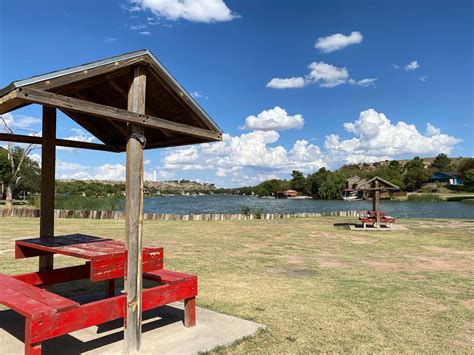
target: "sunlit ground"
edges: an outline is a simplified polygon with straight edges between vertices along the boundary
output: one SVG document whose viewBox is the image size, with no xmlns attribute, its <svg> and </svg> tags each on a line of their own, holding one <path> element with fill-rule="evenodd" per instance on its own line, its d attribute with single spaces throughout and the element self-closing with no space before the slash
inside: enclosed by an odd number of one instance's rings
<svg viewBox="0 0 474 355">
<path fill-rule="evenodd" d="M 230 353 L 272 353 L 347 352 L 472 352 L 474 328 L 474 220 L 403 220 L 399 222 L 410 230 L 397 232 L 351 232 L 344 227 L 335 227 L 334 223 L 354 222 L 354 218 L 324 218 L 307 219 L 197 222 L 144 221 L 144 245 L 164 246 L 165 252 L 165 268 L 197 274 L 199 279 L 199 306 L 251 320 L 267 325 L 265 330 L 228 348 L 216 350 Z M 13 240 L 37 235 L 39 219 L 0 218 L 0 272 L 8 274 L 34 271 L 38 260 L 14 260 Z M 81 233 L 123 239 L 123 221 L 62 219 L 56 221 L 56 234 Z M 105 287 L 101 284 L 92 286 L 83 282 L 55 291 L 68 294 L 88 292 Z M 78 264 L 77 258 L 59 257 L 56 262 L 58 266 Z"/>
</svg>

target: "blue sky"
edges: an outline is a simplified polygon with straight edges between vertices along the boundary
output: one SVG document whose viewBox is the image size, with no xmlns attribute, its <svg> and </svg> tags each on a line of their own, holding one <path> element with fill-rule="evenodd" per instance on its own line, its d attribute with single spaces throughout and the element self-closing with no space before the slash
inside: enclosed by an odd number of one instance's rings
<svg viewBox="0 0 474 355">
<path fill-rule="evenodd" d="M 473 1 L 336 1 L 256 1 L 198 0 L 72 1 L 19 1 L 0 1 L 0 86 L 4 87 L 11 81 L 144 48 L 149 48 L 220 126 L 226 134 L 222 143 L 145 152 L 146 176 L 151 179 L 154 170 L 160 180 L 184 178 L 212 182 L 220 186 L 249 185 L 270 177 L 288 177 L 293 168 L 309 173 L 323 166 L 336 168 L 345 163 L 433 155 L 444 152 L 454 156 L 473 156 Z M 123 179 L 125 155 L 73 150 L 58 150 L 57 177 Z M 40 130 L 40 108 L 32 106 L 12 113 L 5 119 L 16 129 Z M 57 136 L 98 142 L 66 117 L 60 117 Z"/>
</svg>

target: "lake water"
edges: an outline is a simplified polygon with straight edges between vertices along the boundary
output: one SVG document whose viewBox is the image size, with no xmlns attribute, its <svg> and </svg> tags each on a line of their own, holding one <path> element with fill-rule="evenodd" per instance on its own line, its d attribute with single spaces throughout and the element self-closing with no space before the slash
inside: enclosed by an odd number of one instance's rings
<svg viewBox="0 0 474 355">
<path fill-rule="evenodd" d="M 248 206 L 255 209 L 261 209 L 267 213 L 273 213 L 328 212 L 333 211 L 356 210 L 371 210 L 371 201 L 358 201 L 348 202 L 340 200 L 302 200 L 280 199 L 261 199 L 256 197 L 246 196 L 171 196 L 169 197 L 145 198 L 144 203 L 144 213 L 153 213 L 192 214 L 215 213 L 240 213 L 243 206 Z M 392 216 L 397 217 L 450 218 L 474 218 L 474 203 L 464 202 L 423 202 L 381 201 L 381 209 Z"/>
</svg>

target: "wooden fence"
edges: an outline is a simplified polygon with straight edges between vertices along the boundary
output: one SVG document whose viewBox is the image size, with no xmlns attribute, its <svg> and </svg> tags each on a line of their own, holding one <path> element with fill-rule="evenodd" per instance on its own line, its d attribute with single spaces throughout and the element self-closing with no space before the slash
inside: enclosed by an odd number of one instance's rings
<svg viewBox="0 0 474 355">
<path fill-rule="evenodd" d="M 149 220 L 164 220 L 203 221 L 226 220 L 243 220 L 262 219 L 266 220 L 288 218 L 306 218 L 311 217 L 334 216 L 357 217 L 361 211 L 331 211 L 333 212 L 311 213 L 300 213 L 284 214 L 280 213 L 242 214 L 186 214 L 182 215 L 178 214 L 148 213 L 144 213 L 144 219 Z M 110 219 L 123 220 L 125 217 L 125 212 L 117 211 L 104 211 L 82 210 L 54 210 L 54 218 L 61 218 L 100 219 Z M 0 210 L 0 217 L 14 217 L 37 218 L 40 216 L 40 210 L 32 208 L 4 208 Z"/>
</svg>

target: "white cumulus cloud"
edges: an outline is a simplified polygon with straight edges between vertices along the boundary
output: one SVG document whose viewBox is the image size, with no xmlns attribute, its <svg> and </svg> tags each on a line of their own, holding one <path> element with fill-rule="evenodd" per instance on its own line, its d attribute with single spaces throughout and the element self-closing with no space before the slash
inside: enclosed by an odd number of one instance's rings
<svg viewBox="0 0 474 355">
<path fill-rule="evenodd" d="M 300 88 L 308 85 L 315 84 L 325 88 L 332 88 L 344 84 L 351 84 L 363 87 L 375 86 L 375 82 L 378 78 L 369 78 L 358 80 L 351 78 L 348 69 L 344 67 L 341 68 L 324 62 L 314 62 L 308 65 L 310 72 L 304 77 L 295 77 L 283 79 L 279 78 L 274 78 L 266 84 L 266 87 L 277 89 Z"/>
<path fill-rule="evenodd" d="M 322 62 L 313 62 L 307 67 L 310 69 L 310 73 L 306 77 L 309 82 L 313 82 L 317 83 L 322 87 L 327 87 L 331 88 L 347 82 L 349 78 L 349 72 L 345 67 L 341 68 Z"/>
<path fill-rule="evenodd" d="M 319 37 L 315 44 L 315 48 L 319 49 L 322 53 L 328 53 L 343 49 L 348 46 L 354 44 L 358 44 L 362 42 L 363 38 L 362 33 L 355 31 L 347 36 L 339 33 L 335 34 L 325 37 Z"/>
<path fill-rule="evenodd" d="M 79 128 L 72 128 L 69 130 L 75 133 L 75 134 L 62 138 L 62 139 L 89 143 L 93 142 L 96 138 L 85 131 Z M 79 150 L 77 148 L 65 147 L 57 147 L 57 149 L 67 151 L 75 151 Z"/>
<path fill-rule="evenodd" d="M 300 88 L 305 86 L 305 81 L 303 77 L 292 77 L 290 78 L 274 78 L 269 82 L 266 85 L 266 87 L 277 89 L 296 88 Z"/>
<path fill-rule="evenodd" d="M 6 130 L 6 127 L 4 125 L 4 121 L 10 129 L 14 130 L 23 130 L 30 131 L 35 129 L 40 127 L 34 127 L 41 124 L 41 119 L 32 116 L 28 116 L 20 114 L 14 114 L 10 112 L 1 115 L 3 120 L 0 119 L 0 130 Z"/>
<path fill-rule="evenodd" d="M 94 180 L 125 180 L 126 167 L 122 164 L 106 164 L 94 167 L 82 165 L 77 163 L 62 161 L 56 161 L 56 177 L 60 179 L 71 179 Z"/>
<path fill-rule="evenodd" d="M 375 86 L 375 81 L 379 79 L 377 78 L 365 78 L 367 79 L 358 80 L 358 81 L 351 79 L 349 81 L 350 84 L 356 85 L 360 86 L 365 87 Z"/>
<path fill-rule="evenodd" d="M 304 118 L 301 114 L 289 115 L 286 110 L 278 106 L 277 106 L 272 109 L 261 111 L 257 116 L 253 115 L 249 116 L 246 118 L 244 126 L 240 128 L 251 130 L 258 130 L 265 131 L 276 130 L 301 129 L 304 124 Z"/>
<path fill-rule="evenodd" d="M 438 128 L 434 126 L 430 123 L 429 122 L 427 123 L 426 134 L 431 137 L 439 135 L 441 132 L 442 131 Z"/>
<path fill-rule="evenodd" d="M 150 11 L 158 17 L 162 17 L 168 20 L 175 21 L 182 19 L 194 22 L 201 22 L 208 23 L 230 21 L 240 16 L 232 12 L 223 0 L 130 0 L 130 3 L 134 6 L 130 7 L 136 11 L 140 10 L 145 11 Z"/>
<path fill-rule="evenodd" d="M 405 66 L 404 67 L 405 71 L 413 71 L 419 68 L 420 66 L 418 62 L 419 61 L 413 61 L 411 62 Z"/>
<path fill-rule="evenodd" d="M 290 170 L 297 169 L 308 173 L 326 165 L 320 149 L 305 140 L 297 140 L 289 151 L 281 145 L 275 145 L 280 139 L 279 133 L 275 131 L 254 131 L 236 136 L 224 134 L 221 142 L 203 144 L 196 146 L 180 148 L 169 150 L 163 160 L 163 166 L 159 167 L 160 171 L 176 172 L 186 170 L 212 170 L 217 177 L 225 177 L 237 183 L 251 183 L 260 181 L 270 176 L 285 176 Z M 247 174 L 250 169 L 252 173 L 252 178 Z"/>
<path fill-rule="evenodd" d="M 378 113 L 373 109 L 369 109 L 360 113 L 359 119 L 353 122 L 344 123 L 344 127 L 347 132 L 354 134 L 353 138 L 342 140 L 335 134 L 328 135 L 325 140 L 325 146 L 329 159 L 334 162 L 347 163 L 371 162 L 388 159 L 403 155 L 407 156 L 420 155 L 435 155 L 441 153 L 449 154 L 455 145 L 463 140 L 444 134 L 429 123 L 426 136 L 420 133 L 414 125 L 400 121 L 394 124 L 382 113 Z"/>
</svg>

